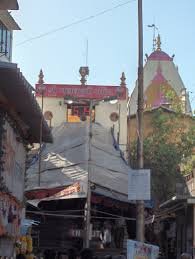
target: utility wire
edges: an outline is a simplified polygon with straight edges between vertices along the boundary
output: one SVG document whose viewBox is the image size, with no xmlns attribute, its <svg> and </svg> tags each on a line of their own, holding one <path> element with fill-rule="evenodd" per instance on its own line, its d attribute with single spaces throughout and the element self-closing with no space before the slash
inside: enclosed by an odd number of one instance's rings
<svg viewBox="0 0 195 259">
<path fill-rule="evenodd" d="M 41 212 L 27 210 L 26 212 L 29 213 L 38 215 L 51 216 L 55 217 L 70 218 L 84 218 L 84 215 L 80 215 L 68 214 L 70 215 L 64 214 L 59 214 L 51 212 L 49 213 L 43 211 L 39 211 Z M 119 219 L 119 217 L 120 216 L 112 214 L 115 215 L 111 217 L 105 216 L 91 216 L 91 218 L 102 219 L 117 219 L 115 220 Z M 126 220 L 135 221 L 135 218 L 123 217 L 122 215 L 120 218 L 124 218 Z"/>
<path fill-rule="evenodd" d="M 63 30 L 67 29 L 78 24 L 83 23 L 90 20 L 105 14 L 123 6 L 127 5 L 128 4 L 137 1 L 135 0 L 130 0 L 123 3 L 117 5 L 111 8 L 106 9 L 93 15 L 83 18 L 71 23 L 47 32 L 46 32 L 34 37 L 32 37 L 17 44 L 16 45 L 16 46 L 20 46 L 32 41 L 38 39 L 45 37 L 49 35 L 60 31 Z"/>
</svg>

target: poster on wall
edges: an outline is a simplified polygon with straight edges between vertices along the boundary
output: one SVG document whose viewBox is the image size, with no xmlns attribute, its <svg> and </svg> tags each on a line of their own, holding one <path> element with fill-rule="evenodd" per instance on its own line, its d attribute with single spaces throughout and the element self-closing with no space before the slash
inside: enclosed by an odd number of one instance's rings
<svg viewBox="0 0 195 259">
<path fill-rule="evenodd" d="M 159 247 L 157 246 L 152 245 L 136 241 L 131 240 L 127 240 L 127 259 L 157 259 L 159 254 Z"/>
</svg>

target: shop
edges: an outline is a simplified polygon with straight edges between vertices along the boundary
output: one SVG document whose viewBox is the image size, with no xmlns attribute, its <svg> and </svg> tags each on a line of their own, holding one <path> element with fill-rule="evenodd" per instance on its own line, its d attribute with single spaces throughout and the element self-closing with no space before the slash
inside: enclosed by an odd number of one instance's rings
<svg viewBox="0 0 195 259">
<path fill-rule="evenodd" d="M 49 201 L 43 200 L 39 202 L 37 209 L 32 205 L 34 201 L 30 201 L 31 205 L 29 204 L 27 208 L 27 216 L 32 219 L 40 222 L 40 224 L 33 226 L 32 229 L 33 244 L 35 252 L 41 250 L 43 254 L 46 250 L 51 250 L 57 253 L 67 253 L 68 249 L 73 248 L 78 252 L 82 250 L 83 246 L 83 240 L 85 237 L 85 207 L 86 199 L 62 199 L 60 200 L 51 200 Z M 103 240 L 103 233 L 106 227 L 109 230 L 111 237 L 109 248 L 115 249 L 123 252 L 125 241 L 128 237 L 135 238 L 135 206 L 131 204 L 93 193 L 91 203 L 91 224 L 90 247 L 97 251 L 108 247 L 104 247 Z M 56 231 L 51 231 L 52 229 Z"/>
<path fill-rule="evenodd" d="M 183 177 L 183 181 L 176 184 L 176 195 L 171 198 L 160 205 L 158 214 L 156 215 L 152 224 L 149 225 L 152 230 L 153 236 L 155 236 L 156 243 L 160 246 L 160 250 L 162 255 L 169 259 L 179 259 L 182 253 L 188 253 L 192 255 L 194 254 L 195 241 L 195 228 L 194 230 L 195 222 L 195 210 L 194 181 L 194 172 L 188 175 Z"/>
</svg>

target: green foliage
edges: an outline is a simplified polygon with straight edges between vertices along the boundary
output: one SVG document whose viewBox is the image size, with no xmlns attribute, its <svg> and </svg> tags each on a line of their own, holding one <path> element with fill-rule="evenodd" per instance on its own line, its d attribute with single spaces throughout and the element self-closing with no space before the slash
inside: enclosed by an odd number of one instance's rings
<svg viewBox="0 0 195 259">
<path fill-rule="evenodd" d="M 194 155 L 187 157 L 185 160 L 184 158 L 181 164 L 181 169 L 182 173 L 188 175 L 186 174 L 190 174 L 193 170 L 194 168 L 195 170 L 195 155 Z"/>
<path fill-rule="evenodd" d="M 179 165 L 186 160 L 192 155 L 192 150 L 195 145 L 195 130 L 194 126 L 189 129 L 188 130 L 184 120 L 184 115 L 177 113 L 165 113 L 162 109 L 158 109 L 152 113 L 152 126 L 153 132 L 144 139 L 144 168 L 151 168 L 152 180 L 152 196 L 157 202 L 161 202 L 169 198 L 173 194 L 175 193 L 175 186 L 176 182 L 181 176 L 178 171 Z M 136 142 L 131 143 L 131 167 L 136 168 L 137 155 L 136 148 Z M 183 167 L 183 173 L 186 174 L 193 168 L 189 166 L 187 167 Z"/>
<path fill-rule="evenodd" d="M 177 96 L 176 92 L 172 89 L 166 89 L 165 86 L 161 86 L 161 90 L 163 93 L 166 99 L 170 105 L 170 107 L 168 108 L 170 108 L 174 111 L 178 113 L 182 113 L 183 109 L 183 105 L 181 99 Z"/>
</svg>

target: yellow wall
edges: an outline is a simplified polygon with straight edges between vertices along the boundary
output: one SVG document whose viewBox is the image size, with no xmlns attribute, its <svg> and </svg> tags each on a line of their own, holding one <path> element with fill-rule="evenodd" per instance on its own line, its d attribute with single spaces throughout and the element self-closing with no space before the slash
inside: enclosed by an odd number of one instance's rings
<svg viewBox="0 0 195 259">
<path fill-rule="evenodd" d="M 165 96 L 166 92 L 170 91 L 168 90 L 174 91 L 175 95 L 176 97 L 177 95 L 173 88 L 173 87 L 166 83 L 161 85 L 162 84 L 158 84 L 152 83 L 153 84 L 149 85 L 144 94 L 145 98 L 145 106 L 146 110 L 148 107 L 149 109 L 155 107 L 155 104 L 157 108 L 158 107 L 163 104 L 161 103 L 160 102 L 160 97 L 161 95 Z M 180 100 L 178 96 L 178 101 Z M 159 104 L 158 102 L 159 100 Z"/>
<path fill-rule="evenodd" d="M 128 119 L 128 143 L 130 143 L 136 140 L 137 138 L 137 120 L 135 116 L 134 115 L 129 118 Z M 150 135 L 153 131 L 152 122 L 152 118 L 155 110 L 151 111 L 145 111 L 144 114 L 144 128 L 143 130 L 144 134 L 144 138 L 145 138 Z M 190 127 L 190 126 L 194 125 L 195 127 L 195 119 L 194 121 L 193 117 L 187 116 L 184 115 L 181 120 L 181 125 L 184 125 L 184 129 L 187 131 Z M 175 140 L 175 136 L 170 136 L 170 138 L 173 142 Z M 170 112 L 164 110 L 164 114 L 170 114 Z M 171 114 L 173 114 L 172 112 Z M 171 124 L 171 121 L 170 122 Z"/>
</svg>

